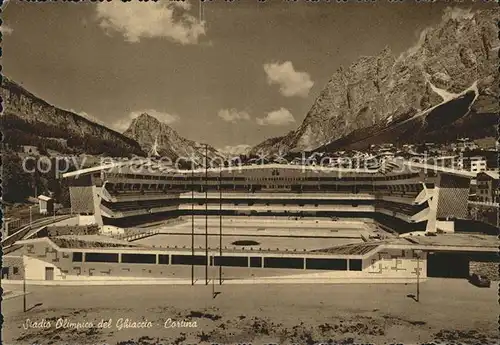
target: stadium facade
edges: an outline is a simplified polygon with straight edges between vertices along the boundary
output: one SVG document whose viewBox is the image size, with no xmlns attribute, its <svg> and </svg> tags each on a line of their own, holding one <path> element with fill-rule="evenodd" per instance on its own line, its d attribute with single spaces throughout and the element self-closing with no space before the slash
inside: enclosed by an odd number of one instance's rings
<svg viewBox="0 0 500 345">
<path fill-rule="evenodd" d="M 472 267 L 495 267 L 497 260 L 495 243 L 464 243 L 453 237 L 456 219 L 466 218 L 471 173 L 440 169 L 431 169 L 406 165 L 393 167 L 384 171 L 338 169 L 318 167 L 271 164 L 226 168 L 187 170 L 161 169 L 150 164 L 147 169 L 129 164 L 115 164 L 86 169 L 64 174 L 69 181 L 72 212 L 89 218 L 101 227 L 129 227 L 149 222 L 190 217 L 249 219 L 328 219 L 334 229 L 338 221 L 369 222 L 395 236 L 391 242 L 367 237 L 360 243 L 345 244 L 311 251 L 246 249 L 224 248 L 159 248 L 112 242 L 91 244 L 87 241 L 68 241 L 50 236 L 19 241 L 25 260 L 25 276 L 35 280 L 142 279 L 176 278 L 177 267 L 191 265 L 198 270 L 212 266 L 224 267 L 225 277 L 242 270 L 249 276 L 277 276 L 301 279 L 310 277 L 358 279 L 374 278 L 413 280 L 427 275 L 465 277 Z M 415 241 L 404 234 L 439 234 L 444 241 Z M 308 229 L 299 232 L 304 236 L 314 236 L 314 230 Z"/>
<path fill-rule="evenodd" d="M 399 233 L 415 231 L 453 231 L 453 218 L 465 218 L 467 214 L 467 201 L 471 174 L 462 174 L 420 170 L 398 167 L 398 172 L 382 173 L 378 170 L 358 170 L 326 168 L 311 166 L 257 165 L 241 167 L 187 171 L 147 172 L 135 173 L 131 166 L 121 166 L 108 170 L 98 168 L 66 174 L 71 184 L 70 191 L 73 213 L 94 214 L 97 223 L 118 225 L 140 223 L 151 217 L 168 218 L 189 215 L 257 216 L 365 218 L 376 220 L 382 226 Z"/>
</svg>

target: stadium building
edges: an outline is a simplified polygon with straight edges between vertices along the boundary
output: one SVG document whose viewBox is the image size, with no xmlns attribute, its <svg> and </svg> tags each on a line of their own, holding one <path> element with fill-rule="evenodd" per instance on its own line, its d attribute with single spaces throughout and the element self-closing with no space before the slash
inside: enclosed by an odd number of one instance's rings
<svg viewBox="0 0 500 345">
<path fill-rule="evenodd" d="M 33 280 L 61 280 L 180 279 L 195 275 L 208 281 L 208 272 L 219 272 L 221 281 L 240 279 L 284 279 L 300 281 L 339 279 L 358 281 L 377 279 L 381 281 L 412 281 L 429 276 L 466 277 L 473 271 L 498 279 L 497 256 L 498 241 L 494 236 L 456 232 L 457 221 L 467 217 L 467 201 L 472 173 L 442 168 L 428 169 L 417 164 L 387 165 L 381 170 L 359 170 L 275 164 L 179 171 L 149 164 L 122 163 L 86 169 L 64 174 L 69 181 L 72 213 L 78 215 L 72 223 L 68 220 L 65 224 L 72 229 L 64 233 L 53 228 L 46 229 L 33 237 L 15 242 L 24 258 L 25 276 Z M 98 224 L 99 233 L 90 235 L 80 230 L 83 224 Z"/>
</svg>

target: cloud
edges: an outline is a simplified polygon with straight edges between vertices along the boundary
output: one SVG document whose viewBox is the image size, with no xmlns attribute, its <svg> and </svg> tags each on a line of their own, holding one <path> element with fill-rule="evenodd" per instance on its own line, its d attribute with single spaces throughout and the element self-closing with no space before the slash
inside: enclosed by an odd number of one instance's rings
<svg viewBox="0 0 500 345">
<path fill-rule="evenodd" d="M 239 111 L 233 108 L 231 109 L 223 109 L 219 110 L 218 115 L 220 118 L 227 122 L 235 123 L 241 120 L 250 120 L 250 115 L 245 111 Z"/>
<path fill-rule="evenodd" d="M 107 126 L 104 122 L 100 120 L 96 117 L 84 111 L 79 111 L 72 109 L 68 110 L 68 111 L 78 115 L 90 121 L 103 126 Z"/>
<path fill-rule="evenodd" d="M 237 145 L 228 145 L 224 147 L 219 149 L 219 151 L 225 154 L 230 157 L 232 156 L 236 156 L 242 154 L 246 154 L 250 151 L 252 147 L 251 145 L 243 144 L 239 144 Z"/>
<path fill-rule="evenodd" d="M 270 112 L 263 118 L 257 118 L 256 120 L 258 125 L 276 125 L 274 126 L 287 125 L 296 122 L 293 116 L 290 111 L 282 107 L 278 110 Z"/>
<path fill-rule="evenodd" d="M 397 60 L 398 61 L 414 54 L 420 50 L 424 44 L 428 33 L 432 32 L 436 28 L 433 26 L 429 26 L 421 30 L 416 31 L 417 42 L 405 51 L 401 53 Z M 441 20 L 443 22 L 450 20 L 463 19 L 461 18 L 469 19 L 473 18 L 474 12 L 470 9 L 464 9 L 456 7 L 446 7 L 443 12 Z"/>
<path fill-rule="evenodd" d="M 164 1 L 166 2 L 142 2 L 136 1 L 124 3 L 121 1 L 115 1 L 111 2 L 104 2 L 97 4 L 96 8 L 99 25 L 109 33 L 115 31 L 121 33 L 127 41 L 132 43 L 139 42 L 141 38 L 146 38 L 163 37 L 184 45 L 191 44 L 196 44 L 201 36 L 205 34 L 205 23 L 197 19 L 187 12 L 191 6 L 188 2 Z"/>
<path fill-rule="evenodd" d="M 7 35 L 11 35 L 13 33 L 13 29 L 7 25 L 3 23 L 2 24 L 0 27 L 0 30 L 1 34 L 7 36 Z"/>
<path fill-rule="evenodd" d="M 446 20 L 453 19 L 453 20 L 465 18 L 466 19 L 471 19 L 474 15 L 474 13 L 471 8 L 465 9 L 464 9 L 457 7 L 447 7 L 444 9 L 444 13 L 442 17 L 442 20 Z"/>
<path fill-rule="evenodd" d="M 267 80 L 270 85 L 275 84 L 279 84 L 281 94 L 287 97 L 298 96 L 307 97 L 310 90 L 314 84 L 314 83 L 311 79 L 309 74 L 305 72 L 296 72 L 290 60 L 281 64 L 277 63 L 264 64 L 264 69 L 267 75 Z"/>
<path fill-rule="evenodd" d="M 148 110 L 134 111 L 129 113 L 128 115 L 121 119 L 116 121 L 110 126 L 115 130 L 121 133 L 127 130 L 130 125 L 132 120 L 144 113 L 145 113 L 168 125 L 179 121 L 180 117 L 177 115 L 159 111 L 152 109 L 146 109 Z"/>
</svg>

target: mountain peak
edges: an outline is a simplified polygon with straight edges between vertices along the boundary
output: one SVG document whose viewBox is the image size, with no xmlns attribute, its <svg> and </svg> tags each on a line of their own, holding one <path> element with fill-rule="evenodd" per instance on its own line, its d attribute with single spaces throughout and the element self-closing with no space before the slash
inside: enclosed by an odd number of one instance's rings
<svg viewBox="0 0 500 345">
<path fill-rule="evenodd" d="M 147 113 L 143 112 L 132 121 L 129 127 L 124 133 L 124 135 L 137 141 L 145 152 L 154 152 L 158 155 L 168 157 L 175 161 L 180 158 L 186 161 L 191 161 L 198 162 L 203 161 L 205 149 L 205 145 L 185 138 L 180 135 L 166 123 Z M 208 145 L 209 154 L 209 158 L 220 157 L 223 155 L 212 147 Z"/>
<path fill-rule="evenodd" d="M 152 122 L 162 123 L 157 118 L 145 112 L 142 113 L 133 120 L 136 122 L 145 122 L 143 121 Z"/>
<path fill-rule="evenodd" d="M 499 20 L 498 12 L 486 10 L 473 11 L 450 11 L 437 26 L 426 28 L 417 43 L 409 48 L 396 58 L 388 47 L 384 47 L 377 56 L 361 56 L 347 67 L 339 67 L 325 87 L 319 94 L 301 125 L 297 129 L 277 140 L 267 140 L 256 147 L 270 154 L 284 148 L 292 152 L 310 151 L 334 142 L 344 146 L 353 141 L 368 142 L 373 135 L 387 124 L 389 118 L 397 122 L 405 120 L 417 111 L 422 112 L 433 108 L 442 102 L 442 98 L 431 88 L 427 86 L 427 79 L 443 93 L 457 94 L 462 93 L 477 81 L 479 88 L 479 95 L 465 112 L 492 114 L 498 111 L 498 103 L 493 96 L 498 84 L 494 54 L 494 49 L 500 45 L 497 36 L 498 30 L 495 23 Z M 400 140 L 394 136 L 386 137 L 382 140 Z M 452 18 L 456 22 L 448 22 L 446 18 Z M 494 132 L 492 126 L 487 133 Z M 418 135 L 429 135 L 422 131 Z M 469 127 L 471 133 L 476 129 Z"/>
<path fill-rule="evenodd" d="M 87 116 L 83 116 L 72 111 L 65 110 L 51 104 L 24 88 L 22 84 L 4 76 L 0 88 L 0 96 L 3 100 L 3 110 L 2 119 L 5 124 L 4 133 L 5 142 L 17 145 L 33 145 L 38 146 L 42 145 L 46 148 L 62 153 L 73 153 L 104 154 L 118 156 L 131 154 L 144 155 L 138 143 L 111 129 Z"/>
</svg>

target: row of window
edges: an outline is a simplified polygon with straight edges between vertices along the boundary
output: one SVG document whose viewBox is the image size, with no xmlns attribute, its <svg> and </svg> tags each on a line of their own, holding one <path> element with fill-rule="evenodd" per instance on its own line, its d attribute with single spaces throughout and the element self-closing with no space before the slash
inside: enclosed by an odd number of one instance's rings
<svg viewBox="0 0 500 345">
<path fill-rule="evenodd" d="M 381 185 L 353 184 L 349 185 L 337 184 L 312 184 L 308 185 L 292 184 L 288 185 L 278 184 L 226 184 L 218 185 L 182 184 L 178 185 L 174 184 L 163 184 L 159 185 L 153 184 L 142 185 L 138 184 L 109 184 L 105 187 L 111 192 L 128 191 L 146 192 L 147 191 L 158 191 L 181 188 L 184 190 L 202 190 L 203 188 L 215 190 L 219 190 L 219 187 L 224 190 L 249 190 L 247 191 L 257 190 L 260 188 L 275 189 L 308 190 L 343 190 L 347 191 L 352 190 L 364 190 L 369 191 L 391 189 L 402 190 L 404 189 L 409 191 L 412 190 L 417 191 L 421 190 L 421 184 L 415 184 Z M 427 182 L 428 188 L 433 188 L 434 184 Z"/>
<path fill-rule="evenodd" d="M 188 174 L 181 176 L 162 175 L 158 176 L 148 175 L 121 174 L 108 174 L 108 179 L 115 177 L 116 178 L 138 179 L 151 180 L 161 180 L 166 181 L 170 180 L 177 181 L 220 181 L 243 181 L 247 180 L 256 181 L 377 181 L 398 180 L 414 178 L 420 176 L 417 174 L 407 174 L 387 176 L 348 176 L 330 177 L 326 176 L 300 177 L 270 177 L 248 176 L 244 177 L 238 176 L 193 176 Z"/>
<path fill-rule="evenodd" d="M 108 174 L 108 179 L 113 178 L 139 179 L 148 180 L 199 180 L 220 181 L 218 180 L 227 181 L 241 181 L 246 179 L 244 177 L 230 176 L 221 176 L 223 177 L 217 176 L 200 176 L 184 175 L 180 176 L 164 175 L 151 175 L 129 174 Z"/>
<path fill-rule="evenodd" d="M 332 270 L 341 270 L 362 271 L 362 260 L 358 259 L 301 258 L 265 257 L 229 256 L 214 256 L 210 258 L 209 265 L 214 266 L 237 267 L 253 267 L 276 268 L 301 269 Z M 207 257 L 202 255 L 171 255 L 171 262 L 169 255 L 158 254 L 158 264 L 185 265 L 207 265 Z M 124 254 L 121 254 L 121 263 L 138 264 L 156 264 L 156 254 Z M 85 262 L 98 263 L 119 263 L 119 253 L 94 253 L 90 252 L 85 254 Z M 73 262 L 83 262 L 83 256 L 81 252 L 73 252 Z"/>
</svg>

